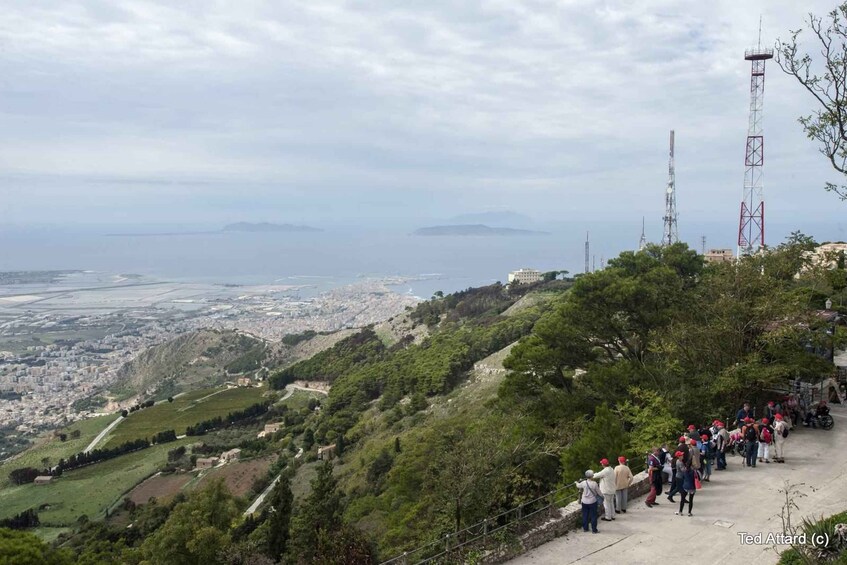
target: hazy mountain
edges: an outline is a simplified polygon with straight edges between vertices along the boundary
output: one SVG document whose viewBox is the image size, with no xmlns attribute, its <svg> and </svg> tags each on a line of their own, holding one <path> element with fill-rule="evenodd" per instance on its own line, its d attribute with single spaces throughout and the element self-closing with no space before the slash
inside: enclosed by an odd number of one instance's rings
<svg viewBox="0 0 847 565">
<path fill-rule="evenodd" d="M 492 227 L 481 224 L 464 224 L 462 225 L 449 225 L 425 227 L 415 230 L 412 235 L 425 236 L 513 236 L 542 235 L 548 233 L 539 231 L 499 227 Z"/>
<path fill-rule="evenodd" d="M 458 225 L 465 224 L 469 225 L 476 224 L 482 224 L 495 227 L 513 227 L 528 228 L 537 223 L 531 218 L 525 215 L 510 211 L 490 211 L 492 212 L 471 213 L 459 215 L 449 219 L 449 223 Z"/>
<path fill-rule="evenodd" d="M 223 227 L 221 231 L 228 232 L 313 232 L 324 231 L 320 229 L 308 226 L 288 224 L 277 224 L 265 222 L 258 223 L 244 222 L 229 224 Z"/>
</svg>

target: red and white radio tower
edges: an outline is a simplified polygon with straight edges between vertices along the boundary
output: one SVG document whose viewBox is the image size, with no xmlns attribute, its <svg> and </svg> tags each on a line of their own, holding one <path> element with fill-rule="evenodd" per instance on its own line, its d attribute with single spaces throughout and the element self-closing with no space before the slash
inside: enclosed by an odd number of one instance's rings
<svg viewBox="0 0 847 565">
<path fill-rule="evenodd" d="M 763 181 L 764 143 L 762 124 L 762 114 L 766 60 L 773 58 L 773 50 L 761 48 L 761 23 L 760 21 L 759 36 L 759 43 L 756 48 L 745 51 L 745 60 L 751 61 L 750 111 L 745 156 L 745 174 L 741 205 L 738 238 L 738 257 L 755 253 L 764 247 L 765 211 L 764 206 Z"/>
</svg>

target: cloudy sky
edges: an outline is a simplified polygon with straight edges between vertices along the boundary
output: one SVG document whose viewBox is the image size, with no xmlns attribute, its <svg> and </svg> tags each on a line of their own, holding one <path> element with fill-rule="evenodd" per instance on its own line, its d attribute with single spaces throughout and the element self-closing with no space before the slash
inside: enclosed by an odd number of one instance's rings
<svg viewBox="0 0 847 565">
<path fill-rule="evenodd" d="M 802 24 L 807 12 L 826 13 L 836 1 L 692 0 L 498 0 L 481 2 L 305 1 L 4 1 L 0 21 L 0 223 L 213 223 L 240 220 L 310 222 L 424 221 L 472 211 L 511 210 L 542 220 L 660 218 L 667 170 L 668 129 L 676 129 L 679 217 L 705 222 L 736 222 L 742 181 L 749 89 L 749 64 L 743 60 L 743 50 L 756 42 L 759 14 L 764 20 L 763 42 L 769 44 Z M 767 157 L 765 177 L 769 222 L 839 221 L 847 206 L 821 188 L 835 176 L 795 121 L 812 108 L 809 97 L 771 62 L 768 67 L 764 117 Z"/>
</svg>

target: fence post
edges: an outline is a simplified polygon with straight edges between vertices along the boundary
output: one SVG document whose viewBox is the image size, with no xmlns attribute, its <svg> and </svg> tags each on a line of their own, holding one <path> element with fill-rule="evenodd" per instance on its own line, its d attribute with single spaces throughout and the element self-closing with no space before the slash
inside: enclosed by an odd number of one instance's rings
<svg viewBox="0 0 847 565">
<path fill-rule="evenodd" d="M 487 516 L 484 520 L 484 528 L 483 533 L 484 545 L 487 545 L 487 537 L 489 528 L 488 525 L 488 520 Z"/>
<path fill-rule="evenodd" d="M 449 533 L 445 535 L 445 549 L 449 554 L 450 548 L 450 534 Z"/>
<path fill-rule="evenodd" d="M 404 565 L 408 565 L 408 561 L 407 556 L 408 556 L 408 552 L 404 551 L 402 557 L 402 564 Z"/>
<path fill-rule="evenodd" d="M 520 504 L 518 508 L 518 521 L 522 520 L 523 516 L 523 504 Z"/>
</svg>

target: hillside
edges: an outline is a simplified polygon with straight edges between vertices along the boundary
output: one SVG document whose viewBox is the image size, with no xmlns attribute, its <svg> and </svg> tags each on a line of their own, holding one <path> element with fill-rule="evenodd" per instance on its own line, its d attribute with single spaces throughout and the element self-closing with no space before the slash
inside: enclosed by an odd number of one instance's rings
<svg viewBox="0 0 847 565">
<path fill-rule="evenodd" d="M 156 398 L 164 398 L 183 391 L 214 386 L 232 379 L 232 375 L 258 369 L 262 366 L 267 356 L 267 347 L 261 340 L 231 331 L 202 330 L 182 335 L 168 342 L 149 348 L 120 369 L 117 383 L 112 388 L 112 392 L 123 398 L 154 391 Z"/>
</svg>

